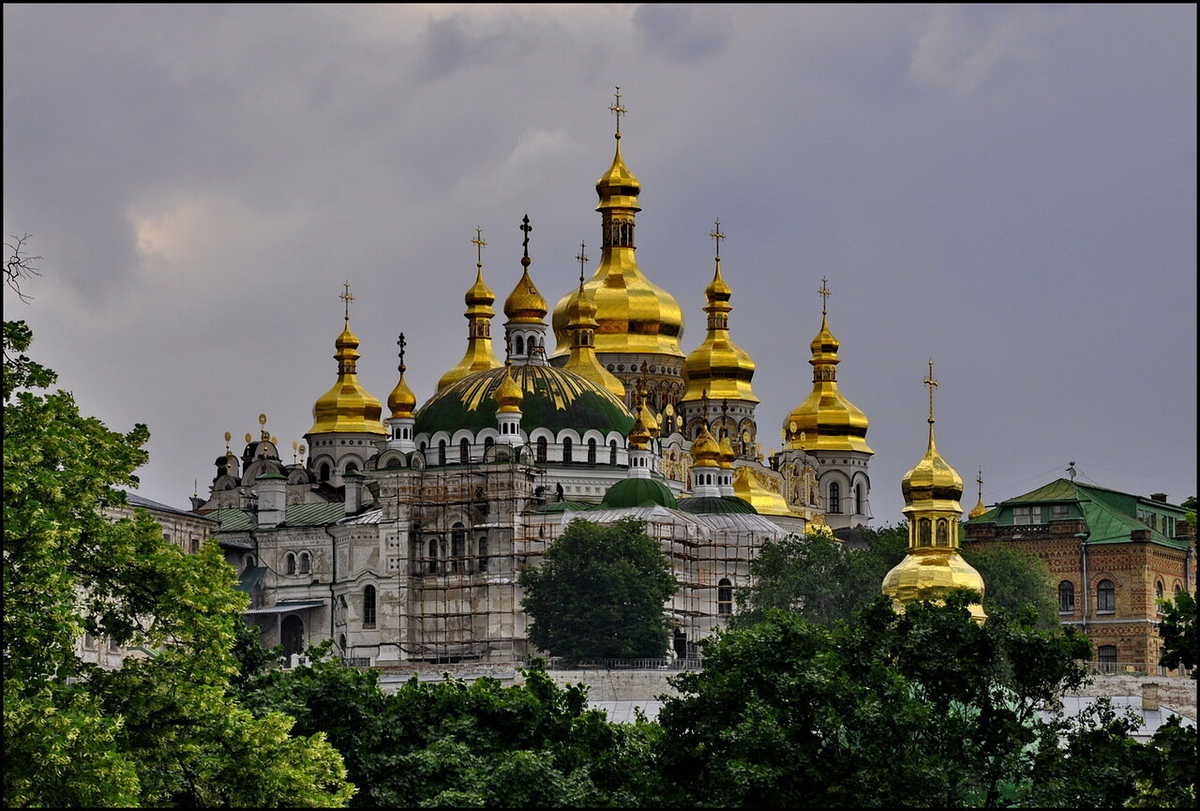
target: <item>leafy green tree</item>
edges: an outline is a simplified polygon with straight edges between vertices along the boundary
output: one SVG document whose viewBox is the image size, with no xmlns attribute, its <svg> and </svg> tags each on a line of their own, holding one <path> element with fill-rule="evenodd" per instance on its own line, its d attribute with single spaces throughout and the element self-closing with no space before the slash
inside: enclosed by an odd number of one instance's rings
<svg viewBox="0 0 1200 811">
<path fill-rule="evenodd" d="M 530 616 L 529 639 L 535 646 L 556 656 L 575 658 L 647 658 L 664 656 L 669 628 L 663 605 L 678 587 L 657 542 L 644 533 L 641 522 L 629 518 L 605 527 L 578 518 L 546 549 L 541 566 L 523 570 L 518 581 L 525 591 L 523 606 Z"/>
<path fill-rule="evenodd" d="M 353 804 L 378 807 L 454 806 L 459 807 L 629 807 L 640 804 L 653 777 L 650 758 L 659 728 L 652 724 L 612 724 L 598 711 L 587 709 L 585 686 L 558 687 L 538 666 L 524 671 L 525 683 L 504 688 L 496 679 L 423 681 L 414 678 L 387 696 L 379 688 L 377 671 L 354 671 L 328 656 L 328 645 L 309 650 L 310 663 L 289 671 L 267 670 L 249 680 L 243 702 L 257 713 L 282 712 L 295 717 L 299 734 L 323 732 L 345 756 L 350 779 L 362 789 Z"/>
<path fill-rule="evenodd" d="M 351 794 L 340 757 L 321 737 L 290 737 L 291 719 L 276 713 L 257 720 L 227 695 L 235 664 L 230 652 L 246 598 L 232 588 L 234 574 L 212 541 L 197 555 L 186 555 L 163 539 L 161 529 L 141 510 L 131 519 L 112 520 L 106 512 L 126 502 L 119 488 L 137 486 L 136 469 L 146 461 L 147 429 L 139 424 L 126 434 L 109 431 L 100 421 L 81 415 L 70 393 L 50 390 L 56 375 L 25 355 L 33 336 L 24 321 L 3 322 L 4 465 L 3 666 L 5 803 L 13 806 L 266 805 L 340 806 Z M 82 661 L 75 646 L 84 633 L 149 653 L 126 661 L 119 671 L 103 671 Z M 11 285 L 15 266 L 10 259 L 5 274 Z"/>
<path fill-rule="evenodd" d="M 967 591 L 950 595 L 943 605 L 916 603 L 897 616 L 883 596 L 863 608 L 855 624 L 817 625 L 791 613 L 772 611 L 758 624 L 726 632 L 705 644 L 706 669 L 675 677 L 679 697 L 668 698 L 659 716 L 666 745 L 660 750 L 666 801 L 671 804 L 742 807 L 841 806 L 991 806 L 1025 803 L 1040 774 L 1061 762 L 1058 724 L 1042 720 L 1039 711 L 1062 690 L 1077 687 L 1086 676 L 1078 662 L 1089 654 L 1087 638 L 1070 629 L 1046 631 L 1004 617 L 981 625 L 971 621 L 966 606 L 979 596 Z M 1101 732 L 1124 742 L 1121 730 Z"/>
<path fill-rule="evenodd" d="M 1001 611 L 1012 613 L 1029 612 L 1033 622 L 1039 627 L 1048 629 L 1059 625 L 1057 595 L 1049 568 L 1039 556 L 1019 547 L 999 543 L 983 547 L 965 546 L 962 550 L 962 557 L 979 572 L 985 583 L 983 606 L 989 616 Z"/>
<path fill-rule="evenodd" d="M 734 627 L 746 627 L 763 620 L 770 610 L 780 609 L 794 612 L 813 622 L 825 624 L 851 619 L 857 610 L 874 599 L 887 572 L 904 557 L 907 547 L 907 524 L 901 526 L 859 530 L 859 540 L 853 546 L 836 539 L 827 531 L 811 532 L 805 537 L 791 536 L 764 544 L 751 564 L 751 584 L 737 593 L 738 609 L 731 622 Z"/>
<path fill-rule="evenodd" d="M 1163 617 L 1159 625 L 1159 633 L 1163 640 L 1163 647 L 1160 659 L 1162 665 L 1174 670 L 1182 666 L 1192 671 L 1191 677 L 1195 680 L 1199 675 L 1196 669 L 1197 662 L 1200 657 L 1200 636 L 1197 631 L 1198 619 L 1197 603 L 1190 592 L 1180 591 L 1173 600 L 1162 600 Z"/>
</svg>

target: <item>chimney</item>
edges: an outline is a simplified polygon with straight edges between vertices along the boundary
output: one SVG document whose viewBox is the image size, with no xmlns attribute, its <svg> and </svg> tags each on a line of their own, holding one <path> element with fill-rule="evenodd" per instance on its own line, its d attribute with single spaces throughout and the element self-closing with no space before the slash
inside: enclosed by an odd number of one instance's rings
<svg viewBox="0 0 1200 811">
<path fill-rule="evenodd" d="M 1159 685 L 1156 683 L 1143 683 L 1141 688 L 1142 692 L 1142 708 L 1143 712 L 1157 711 L 1160 710 L 1158 689 Z"/>
<path fill-rule="evenodd" d="M 271 471 L 256 477 L 255 488 L 258 500 L 257 525 L 262 528 L 268 528 L 276 526 L 283 522 L 286 514 L 285 498 L 287 481 L 285 477 L 277 472 Z"/>
<path fill-rule="evenodd" d="M 364 505 L 363 494 L 364 490 L 363 475 L 356 470 L 347 470 L 343 475 L 345 495 L 345 508 L 347 515 L 353 515 L 358 513 Z"/>
</svg>

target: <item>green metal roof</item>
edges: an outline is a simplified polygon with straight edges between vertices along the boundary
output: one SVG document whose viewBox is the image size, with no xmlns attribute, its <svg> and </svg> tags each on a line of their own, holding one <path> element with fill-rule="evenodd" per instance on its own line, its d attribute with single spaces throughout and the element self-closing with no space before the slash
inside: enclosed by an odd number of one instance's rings
<svg viewBox="0 0 1200 811">
<path fill-rule="evenodd" d="M 624 508 L 651 505 L 658 505 L 674 509 L 678 508 L 677 501 L 667 486 L 657 479 L 647 478 L 629 478 L 618 482 L 609 488 L 603 499 L 603 506 L 611 508 Z"/>
<path fill-rule="evenodd" d="M 527 433 L 541 426 L 556 432 L 567 427 L 581 432 L 592 428 L 607 433 L 614 430 L 626 436 L 635 421 L 621 400 L 607 390 L 572 372 L 552 366 L 523 365 L 511 367 L 512 378 L 523 391 L 521 428 Z M 442 430 L 451 433 L 462 428 L 474 431 L 497 426 L 495 392 L 505 376 L 504 367 L 471 374 L 435 394 L 417 413 L 414 428 L 415 434 L 432 434 Z"/>
<path fill-rule="evenodd" d="M 219 523 L 218 531 L 225 532 L 245 531 L 255 529 L 256 525 L 250 518 L 246 511 L 238 508 L 222 508 L 207 514 L 206 517 L 215 520 Z"/>
<path fill-rule="evenodd" d="M 739 497 L 693 497 L 678 501 L 678 509 L 689 513 L 724 514 L 758 514 L 756 508 L 749 502 Z"/>
<path fill-rule="evenodd" d="M 601 505 L 590 503 L 574 501 L 559 501 L 557 502 L 551 502 L 540 506 L 531 512 L 543 514 L 549 514 L 566 512 L 571 511 L 582 511 L 599 509 Z"/>
<path fill-rule="evenodd" d="M 346 517 L 345 506 L 343 502 L 321 502 L 315 503 L 290 505 L 286 506 L 284 525 L 293 527 L 304 526 L 320 526 L 333 524 Z"/>
</svg>

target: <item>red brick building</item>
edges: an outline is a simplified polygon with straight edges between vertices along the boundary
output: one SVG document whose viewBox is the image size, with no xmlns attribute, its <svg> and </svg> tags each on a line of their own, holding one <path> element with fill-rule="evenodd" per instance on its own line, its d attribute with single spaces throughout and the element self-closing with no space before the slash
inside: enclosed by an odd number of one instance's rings
<svg viewBox="0 0 1200 811">
<path fill-rule="evenodd" d="M 1032 492 L 1001 503 L 963 523 L 963 545 L 1009 544 L 1027 549 L 1046 561 L 1056 581 L 1061 622 L 1079 627 L 1090 637 L 1101 664 L 1156 665 L 1161 645 L 1157 631 L 1160 615 L 1156 599 L 1171 598 L 1180 591 L 1195 592 L 1196 550 L 1194 527 L 1185 521 L 1185 509 L 1167 503 L 1163 493 L 1146 498 L 1060 478 Z"/>
</svg>

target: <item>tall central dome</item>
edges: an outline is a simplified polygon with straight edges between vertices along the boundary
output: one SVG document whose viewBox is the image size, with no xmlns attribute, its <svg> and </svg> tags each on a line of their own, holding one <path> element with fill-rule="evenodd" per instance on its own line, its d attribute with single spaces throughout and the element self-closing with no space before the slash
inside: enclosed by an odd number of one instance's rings
<svg viewBox="0 0 1200 811">
<path fill-rule="evenodd" d="M 596 209 L 602 216 L 602 255 L 594 276 L 584 284 L 584 294 L 592 299 L 596 308 L 595 351 L 603 363 L 612 365 L 627 389 L 641 370 L 642 362 L 655 366 L 653 374 L 665 373 L 677 379 L 684 355 L 680 347 L 684 323 L 683 310 L 672 295 L 649 280 L 638 266 L 635 254 L 635 217 L 640 208 L 638 201 L 641 184 L 625 164 L 620 149 L 619 115 L 625 111 L 619 107 L 619 103 L 611 109 L 618 113 L 617 146 L 612 165 L 596 183 L 599 204 Z M 559 301 L 553 312 L 552 323 L 557 343 L 554 355 L 557 364 L 563 363 L 571 351 L 570 305 L 581 292 L 574 290 Z M 668 391 L 651 378 L 650 384 L 658 408 L 678 398 L 673 388 Z"/>
</svg>

